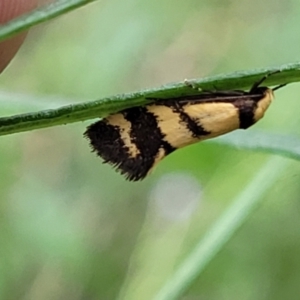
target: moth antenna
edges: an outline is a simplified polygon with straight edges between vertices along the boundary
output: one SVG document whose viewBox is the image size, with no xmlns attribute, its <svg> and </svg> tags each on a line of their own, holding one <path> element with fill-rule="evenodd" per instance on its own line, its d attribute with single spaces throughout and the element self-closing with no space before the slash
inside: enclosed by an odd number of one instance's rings
<svg viewBox="0 0 300 300">
<path fill-rule="evenodd" d="M 276 74 L 281 72 L 281 70 L 277 70 L 266 74 L 258 81 L 254 83 L 250 91 L 250 93 L 255 91 L 269 76 Z"/>
<path fill-rule="evenodd" d="M 279 89 L 287 85 L 287 83 L 279 85 L 272 89 L 272 91 L 278 90 Z"/>
</svg>

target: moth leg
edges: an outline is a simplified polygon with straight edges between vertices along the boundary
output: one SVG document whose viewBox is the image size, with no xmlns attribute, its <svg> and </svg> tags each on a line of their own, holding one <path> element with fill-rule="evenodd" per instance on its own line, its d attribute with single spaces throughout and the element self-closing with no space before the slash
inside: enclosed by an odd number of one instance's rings
<svg viewBox="0 0 300 300">
<path fill-rule="evenodd" d="M 162 103 L 162 101 L 166 101 L 168 99 L 164 98 L 160 98 L 150 97 L 146 97 L 145 100 L 148 100 L 152 102 L 149 103 L 145 105 L 150 105 L 156 103 Z"/>
</svg>

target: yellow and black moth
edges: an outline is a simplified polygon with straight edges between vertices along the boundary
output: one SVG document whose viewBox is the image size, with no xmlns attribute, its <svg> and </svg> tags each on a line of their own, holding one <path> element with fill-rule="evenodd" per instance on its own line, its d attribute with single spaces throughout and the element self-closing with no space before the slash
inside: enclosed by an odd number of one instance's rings
<svg viewBox="0 0 300 300">
<path fill-rule="evenodd" d="M 129 180 L 135 181 L 144 179 L 158 162 L 177 149 L 194 143 L 221 135 L 240 128 L 247 129 L 263 117 L 274 97 L 273 91 L 285 85 L 280 85 L 272 89 L 261 85 L 271 72 L 253 85 L 250 91 L 235 90 L 203 92 L 197 95 L 184 96 L 170 99 L 158 99 L 153 103 L 148 105 L 126 109 L 114 114 L 91 125 L 86 130 L 85 135 L 89 140 L 93 151 L 103 158 L 105 163 L 111 164 Z"/>
</svg>

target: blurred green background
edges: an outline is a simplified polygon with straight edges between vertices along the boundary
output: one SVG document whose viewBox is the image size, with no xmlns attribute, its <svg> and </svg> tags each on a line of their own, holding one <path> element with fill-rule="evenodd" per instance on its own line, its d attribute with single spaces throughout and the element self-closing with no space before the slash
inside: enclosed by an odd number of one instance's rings
<svg viewBox="0 0 300 300">
<path fill-rule="evenodd" d="M 247 185 L 268 159 L 268 155 L 229 148 L 211 143 L 199 143 L 176 152 L 165 159 L 145 181 L 131 184 L 89 151 L 88 142 L 81 135 L 92 121 L 0 137 L 0 299 L 135 299 L 152 299 L 179 264 L 233 200 Z M 104 0 L 94 3 L 33 29 L 18 55 L 0 78 L 0 98 L 1 116 L 56 107 L 66 104 L 98 99 L 105 96 L 134 91 L 188 78 L 196 78 L 228 72 L 273 66 L 300 60 L 300 2 L 296 0 L 243 0 L 129 1 Z M 300 299 L 300 204 L 299 163 L 291 162 L 290 166 L 264 198 L 260 207 L 213 260 L 181 299 L 187 300 L 206 299 Z M 276 98 L 265 117 L 255 128 L 275 133 L 299 135 L 299 101 L 300 85 L 292 84 L 276 93 Z"/>
</svg>

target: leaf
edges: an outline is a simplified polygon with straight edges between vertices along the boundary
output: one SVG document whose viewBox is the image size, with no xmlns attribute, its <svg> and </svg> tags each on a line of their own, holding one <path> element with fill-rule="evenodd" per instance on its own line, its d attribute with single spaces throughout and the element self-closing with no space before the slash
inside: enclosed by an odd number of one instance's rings
<svg viewBox="0 0 300 300">
<path fill-rule="evenodd" d="M 173 97 L 177 97 L 186 95 L 199 94 L 199 91 L 190 87 L 184 81 L 166 85 L 156 88 L 104 98 L 94 101 L 65 106 L 60 108 L 0 118 L 0 135 L 4 135 L 9 134 L 36 129 L 71 123 L 82 121 L 94 118 L 105 117 L 110 114 L 114 113 L 123 109 L 150 103 L 153 98 L 169 99 Z M 270 86 L 300 81 L 300 63 L 293 63 L 271 68 L 225 74 L 201 79 L 189 80 L 194 86 L 203 90 L 212 90 L 217 89 L 222 90 L 250 88 L 254 82 L 262 78 L 266 74 L 279 70 L 282 72 L 269 77 L 266 81 L 266 85 Z"/>
</svg>

